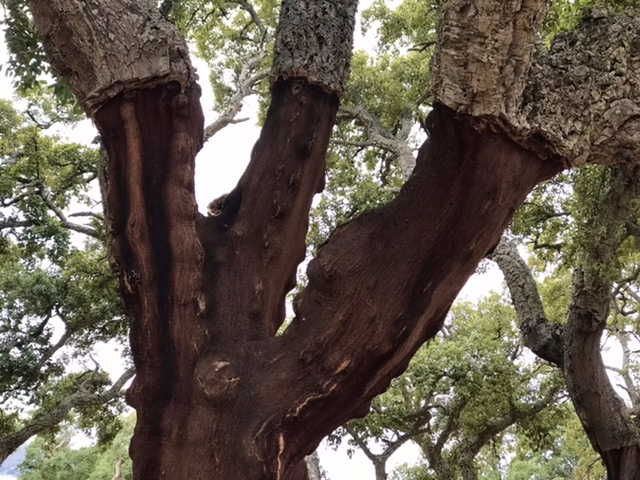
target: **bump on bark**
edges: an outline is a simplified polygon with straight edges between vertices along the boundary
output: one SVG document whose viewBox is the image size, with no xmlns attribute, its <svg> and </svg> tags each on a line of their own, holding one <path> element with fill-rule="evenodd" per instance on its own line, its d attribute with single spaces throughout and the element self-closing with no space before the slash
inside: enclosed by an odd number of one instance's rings
<svg viewBox="0 0 640 480">
<path fill-rule="evenodd" d="M 310 83 L 322 87 L 325 91 L 342 96 L 348 79 L 353 42 L 353 33 L 355 25 L 355 16 L 358 0 L 294 0 L 283 2 L 280 15 L 274 50 L 274 58 L 271 74 L 272 81 L 295 77 L 305 78 Z"/>
<path fill-rule="evenodd" d="M 149 88 L 174 82 L 185 85 L 198 79 L 190 62 L 186 42 L 176 27 L 165 20 L 153 1 L 143 0 L 132 2 L 121 0 L 102 1 L 98 0 L 30 0 L 30 7 L 49 60 L 56 73 L 66 80 L 88 115 L 92 116 L 102 105 L 122 91 L 138 88 Z"/>
</svg>

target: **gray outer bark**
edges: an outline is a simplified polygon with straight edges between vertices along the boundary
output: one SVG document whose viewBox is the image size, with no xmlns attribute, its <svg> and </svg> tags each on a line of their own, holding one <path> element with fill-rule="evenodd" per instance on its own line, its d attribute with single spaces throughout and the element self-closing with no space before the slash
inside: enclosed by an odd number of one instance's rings
<svg viewBox="0 0 640 480">
<path fill-rule="evenodd" d="M 305 461 L 307 469 L 308 480 L 322 480 L 322 470 L 320 466 L 319 456 L 316 450 L 315 452 L 305 457 Z"/>
<path fill-rule="evenodd" d="M 540 45 L 536 48 L 537 30 L 545 2 L 541 0 L 477 1 L 451 0 L 445 4 L 439 31 L 438 48 L 434 56 L 432 92 L 436 100 L 459 112 L 474 115 L 478 128 L 500 129 L 507 132 L 515 141 L 545 157 L 561 157 L 567 166 L 580 166 L 586 163 L 601 163 L 638 162 L 640 155 L 640 13 L 638 9 L 615 15 L 602 9 L 591 8 L 575 31 L 557 36 L 549 52 Z"/>
<path fill-rule="evenodd" d="M 30 5 L 38 30 L 43 40 L 48 59 L 58 74 L 66 80 L 88 115 L 92 116 L 102 105 L 122 91 L 138 88 L 149 88 L 173 82 L 183 85 L 194 81 L 197 77 L 189 59 L 188 49 L 184 38 L 176 28 L 162 17 L 155 3 L 150 0 L 141 0 L 134 2 L 122 0 L 31 0 Z"/>
<path fill-rule="evenodd" d="M 525 98 L 525 112 L 532 134 L 541 135 L 559 155 L 569 160 L 571 166 L 583 166 L 586 162 L 608 164 L 622 162 L 638 162 L 640 148 L 640 9 L 614 16 L 596 8 L 589 10 L 576 30 L 556 37 L 549 52 L 541 50 L 530 76 Z"/>
<path fill-rule="evenodd" d="M 538 291 L 537 286 L 529 268 L 518 252 L 516 245 L 504 236 L 489 258 L 497 263 L 505 278 L 520 323 L 519 326 L 525 345 L 539 357 L 561 367 L 563 361 L 562 334 L 562 326 L 548 321 Z"/>
<path fill-rule="evenodd" d="M 433 57 L 432 74 L 432 91 L 436 100 L 459 112 L 477 116 L 510 117 L 518 112 L 532 59 L 538 27 L 544 17 L 546 1 L 542 0 L 496 0 L 486 1 L 450 0 L 443 5 L 441 21 L 438 28 L 438 47 Z"/>
<path fill-rule="evenodd" d="M 271 73 L 272 81 L 282 78 L 298 77 L 305 78 L 312 84 L 318 85 L 327 91 L 342 96 L 349 74 L 349 67 L 352 54 L 353 38 L 357 0 L 298 0 L 283 2 L 276 37 L 274 52 L 274 60 Z"/>
</svg>

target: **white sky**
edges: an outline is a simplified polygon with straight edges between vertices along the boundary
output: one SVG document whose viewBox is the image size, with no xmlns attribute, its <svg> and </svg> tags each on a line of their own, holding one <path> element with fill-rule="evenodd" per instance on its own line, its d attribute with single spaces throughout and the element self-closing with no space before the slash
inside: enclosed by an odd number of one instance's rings
<svg viewBox="0 0 640 480">
<path fill-rule="evenodd" d="M 239 117 L 251 117 L 249 121 L 229 126 L 222 130 L 203 147 L 196 160 L 196 197 L 201 211 L 205 211 L 207 205 L 210 201 L 231 190 L 237 183 L 249 160 L 251 150 L 259 134 L 259 130 L 255 125 L 256 112 L 255 101 L 249 100 Z M 346 448 L 342 447 L 337 452 L 322 446 L 319 451 L 322 466 L 328 473 L 331 480 L 350 480 L 357 479 L 366 480 L 375 478 L 373 466 L 357 448 L 351 460 L 346 453 Z M 474 300 L 484 295 L 491 289 L 500 290 L 502 275 L 494 264 L 490 264 L 486 274 L 473 276 L 460 295 L 470 300 Z M 195 61 L 196 66 L 201 72 L 201 85 L 203 89 L 202 104 L 207 124 L 217 117 L 212 110 L 213 104 L 213 94 L 207 80 L 206 68 L 203 62 Z M 389 473 L 397 465 L 404 462 L 411 462 L 418 458 L 418 448 L 413 445 L 407 445 L 399 450 L 390 460 L 387 465 Z M 71 140 L 88 143 L 98 134 L 90 121 L 86 119 L 70 136 Z M 12 89 L 9 79 L 2 73 L 0 77 L 0 98 L 12 98 Z M 101 346 L 99 356 L 104 359 L 111 357 L 118 363 L 113 370 L 121 372 L 119 357 L 109 346 Z M 7 58 L 6 46 L 0 41 L 0 60 L 3 65 Z M 108 360 L 102 360 L 103 365 Z"/>
</svg>

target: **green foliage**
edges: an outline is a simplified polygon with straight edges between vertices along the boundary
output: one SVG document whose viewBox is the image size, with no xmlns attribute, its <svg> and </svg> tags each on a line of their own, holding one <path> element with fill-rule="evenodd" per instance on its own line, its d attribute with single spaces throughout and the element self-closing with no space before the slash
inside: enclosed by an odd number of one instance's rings
<svg viewBox="0 0 640 480">
<path fill-rule="evenodd" d="M 164 4 L 171 4 L 169 17 L 195 45 L 198 56 L 207 62 L 210 69 L 209 80 L 213 88 L 217 109 L 222 108 L 235 91 L 237 81 L 249 63 L 255 74 L 260 72 L 265 76 L 270 66 L 273 35 L 278 17 L 280 3 L 273 0 L 263 0 L 248 2 L 234 2 L 215 0 L 203 1 L 183 0 L 175 0 Z M 265 90 L 263 94 L 269 93 Z"/>
<path fill-rule="evenodd" d="M 607 476 L 604 468 L 596 453 L 592 449 L 585 435 L 581 425 L 575 413 L 571 410 L 564 420 L 555 426 L 554 441 L 543 450 L 531 450 L 526 442 L 519 445 L 516 455 L 509 465 L 506 480 L 552 480 L 569 479 L 574 480 L 603 479 Z"/>
<path fill-rule="evenodd" d="M 78 391 L 93 393 L 104 391 L 110 384 L 110 379 L 98 367 L 87 367 L 96 342 L 124 341 L 127 326 L 117 293 L 117 281 L 106 260 L 103 219 L 94 199 L 100 158 L 96 149 L 64 141 L 59 137 L 47 134 L 41 127 L 56 125 L 61 118 L 48 99 L 33 97 L 28 115 L 17 112 L 8 101 L 0 100 L 0 271 L 0 393 L 1 405 L 0 436 L 15 432 L 24 424 L 52 410 L 64 399 Z M 85 428 L 99 427 L 99 437 L 107 439 L 119 428 L 115 419 L 123 407 L 119 400 L 100 408 L 87 406 L 76 409 L 79 424 Z M 63 121 L 73 121 L 73 112 L 63 113 Z M 79 210 L 81 216 L 71 216 Z"/>
<path fill-rule="evenodd" d="M 530 448 L 540 450 L 553 444 L 557 426 L 567 415 L 558 395 L 562 381 L 557 371 L 523 352 L 512 308 L 495 294 L 476 304 L 460 303 L 453 307 L 443 334 L 438 336 L 416 354 L 405 374 L 393 381 L 389 390 L 373 401 L 370 414 L 364 419 L 350 422 L 344 431 L 338 432 L 331 440 L 338 444 L 347 430 L 356 437 L 388 447 L 406 436 L 420 446 L 428 462 L 438 461 L 449 466 L 451 472 L 457 471 L 458 460 L 469 455 L 473 458 L 480 452 L 476 465 L 479 470 L 483 464 L 507 454 L 507 444 L 503 444 L 503 433 L 512 425 L 517 425 L 520 437 L 527 440 Z M 422 468 L 423 472 L 407 467 L 396 473 L 397 478 L 436 478 L 442 474 L 427 463 Z"/>
<path fill-rule="evenodd" d="M 443 1 L 437 0 L 433 1 L 405 0 L 401 2 L 394 8 L 389 6 L 387 1 L 377 0 L 362 14 L 363 29 L 365 33 L 373 29 L 377 29 L 377 50 L 397 54 L 408 51 L 425 51 L 432 48 L 435 44 L 436 36 L 435 26 L 438 20 L 439 8 Z"/>
<path fill-rule="evenodd" d="M 3 0 L 2 4 L 5 10 L 5 17 L 1 23 L 4 27 L 6 44 L 9 52 L 9 58 L 6 64 L 6 73 L 12 76 L 14 80 L 14 87 L 20 95 L 44 97 L 57 104 L 60 109 L 69 109 L 76 115 L 80 114 L 80 109 L 69 87 L 65 82 L 58 80 L 47 61 L 41 41 L 35 29 L 35 25 L 28 10 L 28 2 L 24 0 Z"/>
<path fill-rule="evenodd" d="M 111 480 L 114 476 L 116 465 L 119 465 L 121 480 L 132 480 L 132 472 L 131 461 L 128 455 L 128 447 L 135 423 L 135 415 L 130 415 L 123 419 L 123 427 L 107 447 L 94 446 L 75 449 L 69 447 L 69 432 L 65 432 L 50 442 L 42 438 L 36 439 L 27 450 L 27 456 L 21 467 L 22 471 L 21 480 Z"/>
<path fill-rule="evenodd" d="M 88 479 L 91 472 L 95 453 L 89 449 L 72 450 L 67 447 L 63 447 L 56 450 L 51 456 L 47 456 L 44 448 L 44 442 L 38 438 L 28 447 L 26 458 L 22 465 L 22 469 L 23 473 L 20 478 L 26 480 L 84 480 Z"/>
<path fill-rule="evenodd" d="M 549 42 L 553 37 L 559 33 L 572 30 L 578 23 L 586 8 L 594 6 L 602 6 L 616 10 L 620 10 L 630 7 L 637 6 L 637 0 L 554 0 L 550 2 L 543 28 Z"/>
<path fill-rule="evenodd" d="M 337 226 L 353 218 L 360 213 L 386 203 L 399 191 L 403 178 L 397 163 L 398 152 L 374 139 L 375 135 L 413 146 L 418 128 L 428 112 L 429 61 L 434 43 L 439 2 L 420 2 L 413 0 L 405 0 L 394 9 L 379 0 L 363 12 L 364 32 L 376 30 L 378 37 L 378 55 L 374 56 L 364 51 L 354 51 L 351 77 L 327 161 L 328 168 L 326 186 L 318 205 L 312 211 L 308 242 L 312 253 L 328 238 L 328 234 Z"/>
</svg>

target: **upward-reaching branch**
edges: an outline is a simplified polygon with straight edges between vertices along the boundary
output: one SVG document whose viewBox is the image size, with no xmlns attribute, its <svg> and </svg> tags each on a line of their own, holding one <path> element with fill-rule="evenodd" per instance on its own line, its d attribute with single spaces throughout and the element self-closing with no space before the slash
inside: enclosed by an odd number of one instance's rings
<svg viewBox="0 0 640 480">
<path fill-rule="evenodd" d="M 562 325 L 551 323 L 547 318 L 539 295 L 536 283 L 529 268 L 518 252 L 515 244 L 503 236 L 498 245 L 488 258 L 496 262 L 504 275 L 518 318 L 525 345 L 540 357 L 558 366 L 563 364 Z"/>
<path fill-rule="evenodd" d="M 218 264 L 218 277 L 228 279 L 217 288 L 232 284 L 244 293 L 219 308 L 217 329 L 223 328 L 228 342 L 233 342 L 236 335 L 244 336 L 247 330 L 265 335 L 273 335 L 284 320 L 284 301 L 286 293 L 294 287 L 296 267 L 304 259 L 309 210 L 313 196 L 322 190 L 324 184 L 325 156 L 338 105 L 338 98 L 347 80 L 357 1 L 352 0 L 324 2 L 284 2 L 277 31 L 274 62 L 271 74 L 273 81 L 272 100 L 260 137 L 253 150 L 251 160 L 238 185 L 225 200 L 218 215 L 210 222 L 223 236 L 217 257 L 229 259 Z M 339 44 L 340 52 L 334 50 Z M 246 329 L 236 327 L 246 325 Z"/>
</svg>

